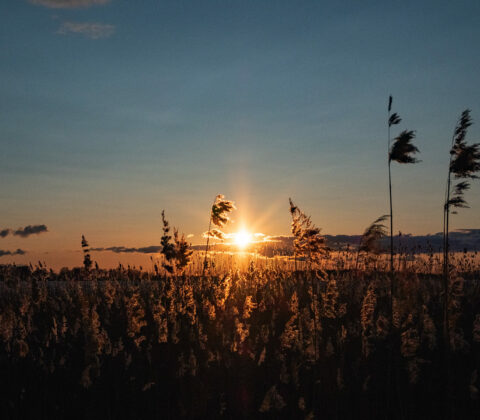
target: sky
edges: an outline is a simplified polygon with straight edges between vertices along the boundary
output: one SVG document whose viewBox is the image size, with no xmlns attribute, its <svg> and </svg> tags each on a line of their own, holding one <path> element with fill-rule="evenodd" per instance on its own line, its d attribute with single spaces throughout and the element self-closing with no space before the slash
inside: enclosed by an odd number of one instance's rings
<svg viewBox="0 0 480 420">
<path fill-rule="evenodd" d="M 24 237 L 12 234 L 0 239 L 0 250 L 26 249 L 26 256 L 3 256 L 0 261 L 25 260 L 80 251 L 80 235 L 84 234 L 93 247 L 158 245 L 161 234 L 161 210 L 165 210 L 168 220 L 198 244 L 208 225 L 209 210 L 214 197 L 221 192 L 238 205 L 230 230 L 246 229 L 271 235 L 289 234 L 288 196 L 328 234 L 355 234 L 388 210 L 386 107 L 389 94 L 394 95 L 393 108 L 404 120 L 392 133 L 407 129 L 416 130 L 421 164 L 392 166 L 395 231 L 424 234 L 442 231 L 442 207 L 452 131 L 462 110 L 470 107 L 474 121 L 480 121 L 480 53 L 480 1 L 278 1 L 46 0 L 2 0 L 0 4 L 0 230 L 46 224 L 48 231 Z M 467 195 L 471 209 L 462 209 L 452 220 L 452 228 L 480 228 L 480 182 L 476 181 Z M 471 142 L 480 141 L 480 124 L 473 124 L 466 139 Z"/>
</svg>

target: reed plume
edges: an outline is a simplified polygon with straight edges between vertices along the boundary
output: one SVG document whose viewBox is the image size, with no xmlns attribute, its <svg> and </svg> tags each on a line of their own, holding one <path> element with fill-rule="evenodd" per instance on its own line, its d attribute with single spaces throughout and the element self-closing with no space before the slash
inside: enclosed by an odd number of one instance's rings
<svg viewBox="0 0 480 420">
<path fill-rule="evenodd" d="M 171 242 L 172 238 L 170 234 L 170 227 L 168 222 L 165 217 L 164 209 L 161 214 L 163 227 L 162 226 L 163 234 L 161 238 L 161 243 L 162 247 L 161 252 L 165 259 L 162 265 L 167 272 L 173 273 L 173 261 L 175 257 L 175 245 Z"/>
<path fill-rule="evenodd" d="M 325 239 L 321 234 L 321 229 L 315 226 L 309 217 L 294 204 L 291 198 L 289 198 L 290 212 L 292 217 L 291 230 L 294 237 L 293 245 L 295 256 L 304 257 L 311 264 L 318 264 L 327 251 Z"/>
<path fill-rule="evenodd" d="M 356 271 L 358 268 L 358 264 L 360 253 L 370 254 L 369 253 L 377 254 L 381 252 L 380 243 L 381 239 L 387 235 L 387 228 L 383 223 L 390 217 L 387 215 L 383 215 L 378 218 L 369 226 L 365 230 L 361 238 L 358 248 L 357 252 L 356 265 Z"/>
<path fill-rule="evenodd" d="M 228 223 L 229 219 L 229 213 L 236 209 L 233 201 L 226 200 L 223 194 L 217 195 L 211 210 L 211 220 L 214 225 L 218 227 L 222 227 Z"/>
<path fill-rule="evenodd" d="M 191 244 L 186 241 L 184 233 L 180 235 L 177 229 L 174 229 L 175 258 L 176 262 L 176 269 L 181 272 L 190 264 L 193 252 L 191 248 Z"/>
<path fill-rule="evenodd" d="M 210 238 L 224 239 L 224 235 L 222 231 L 218 229 L 212 229 L 212 224 L 218 228 L 221 228 L 229 222 L 229 213 L 236 209 L 234 202 L 230 200 L 225 199 L 225 196 L 221 194 L 218 194 L 214 201 L 210 212 L 209 225 L 208 231 L 204 235 L 207 239 L 206 247 L 205 251 L 202 276 L 205 272 L 208 267 L 207 256 L 208 255 L 209 243 Z"/>
<path fill-rule="evenodd" d="M 410 142 L 415 138 L 415 132 L 410 130 L 404 130 L 396 137 L 392 146 L 390 150 L 389 160 L 404 164 L 411 163 L 416 163 L 420 161 L 416 159 L 412 155 L 419 152 L 419 149 L 414 145 Z"/>
<path fill-rule="evenodd" d="M 82 237 L 81 244 L 84 255 L 84 259 L 83 261 L 84 267 L 86 271 L 89 271 L 92 265 L 92 262 L 90 254 L 90 250 L 89 245 L 84 235 L 82 235 Z"/>
<path fill-rule="evenodd" d="M 222 241 L 225 239 L 225 234 L 221 230 L 217 229 L 214 228 L 206 232 L 204 232 L 202 236 L 207 239 L 210 237 L 210 238 L 215 239 Z"/>
<path fill-rule="evenodd" d="M 169 224 L 165 217 L 165 212 L 162 210 L 163 235 L 161 241 L 162 248 L 161 253 L 165 256 L 165 261 L 161 264 L 167 272 L 172 273 L 177 270 L 181 272 L 188 266 L 191 261 L 191 257 L 193 253 L 191 246 L 186 240 L 184 234 L 180 235 L 178 229 L 174 228 L 173 233 L 173 243 L 172 240 L 172 236 L 169 234 L 170 230 Z"/>
</svg>

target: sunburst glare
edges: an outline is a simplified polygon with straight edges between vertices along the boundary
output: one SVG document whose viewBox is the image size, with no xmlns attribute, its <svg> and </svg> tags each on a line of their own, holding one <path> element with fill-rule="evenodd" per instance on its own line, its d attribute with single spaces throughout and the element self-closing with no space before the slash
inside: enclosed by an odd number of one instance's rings
<svg viewBox="0 0 480 420">
<path fill-rule="evenodd" d="M 233 237 L 234 237 L 235 244 L 240 248 L 242 249 L 248 246 L 252 241 L 252 236 L 248 231 L 244 230 L 238 232 L 236 232 Z"/>
</svg>

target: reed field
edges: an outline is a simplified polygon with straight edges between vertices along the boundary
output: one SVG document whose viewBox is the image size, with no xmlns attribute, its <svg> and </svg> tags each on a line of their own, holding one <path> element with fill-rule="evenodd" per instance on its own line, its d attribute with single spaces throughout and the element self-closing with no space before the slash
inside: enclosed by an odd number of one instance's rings
<svg viewBox="0 0 480 420">
<path fill-rule="evenodd" d="M 162 268 L 147 271 L 122 267 L 110 270 L 77 268 L 54 272 L 43 267 L 0 266 L 0 323 L 1 419 L 241 418 L 299 419 L 376 418 L 477 418 L 480 408 L 479 392 L 480 352 L 480 267 L 475 254 L 451 254 L 448 345 L 444 342 L 442 304 L 442 263 L 434 254 L 398 262 L 393 275 L 387 268 L 390 260 L 381 255 L 355 268 L 356 253 L 340 252 L 326 256 L 319 266 L 294 266 L 291 258 L 265 258 L 254 254 L 212 256 L 213 263 L 204 273 L 198 272 L 170 273 Z M 392 311 L 390 307 L 390 281 L 395 284 Z M 193 260 L 204 256 L 199 252 Z"/>
</svg>

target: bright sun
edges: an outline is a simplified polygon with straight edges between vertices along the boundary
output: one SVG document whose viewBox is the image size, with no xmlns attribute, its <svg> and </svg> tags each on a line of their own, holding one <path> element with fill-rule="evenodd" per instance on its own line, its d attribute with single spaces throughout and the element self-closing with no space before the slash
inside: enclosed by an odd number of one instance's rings
<svg viewBox="0 0 480 420">
<path fill-rule="evenodd" d="M 239 248 L 245 248 L 251 241 L 251 235 L 248 231 L 243 230 L 236 233 L 235 232 L 234 238 L 235 242 Z"/>
</svg>

